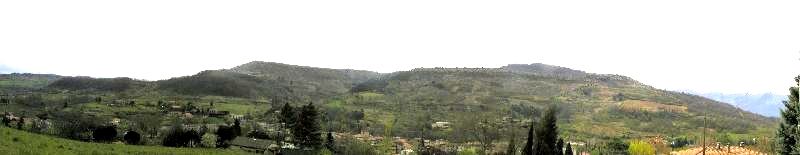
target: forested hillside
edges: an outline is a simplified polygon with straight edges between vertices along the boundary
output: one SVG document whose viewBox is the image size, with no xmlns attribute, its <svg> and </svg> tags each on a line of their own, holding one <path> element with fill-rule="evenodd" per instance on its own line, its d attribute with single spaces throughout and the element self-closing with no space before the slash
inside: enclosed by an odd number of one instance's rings
<svg viewBox="0 0 800 155">
<path fill-rule="evenodd" d="M 772 136 L 776 120 L 742 110 L 728 104 L 711 100 L 700 96 L 657 89 L 625 76 L 589 73 L 562 67 L 543 64 L 514 64 L 498 68 L 421 68 L 391 73 L 382 73 L 345 69 L 326 69 L 256 61 L 229 69 L 204 71 L 197 74 L 158 81 L 145 81 L 127 78 L 60 77 L 54 76 L 0 79 L 0 84 L 14 83 L 32 92 L 3 97 L 3 111 L 35 119 L 34 123 L 43 120 L 57 124 L 61 122 L 89 122 L 86 127 L 99 128 L 110 122 L 116 122 L 121 130 L 137 131 L 150 136 L 144 138 L 143 144 L 168 146 L 163 133 L 186 126 L 199 131 L 210 131 L 196 136 L 215 136 L 242 120 L 240 136 L 284 140 L 275 136 L 284 136 L 287 124 L 286 106 L 293 106 L 310 113 L 308 117 L 318 118 L 320 126 L 313 129 L 338 134 L 332 137 L 348 139 L 347 145 L 366 150 L 390 151 L 393 143 L 414 148 L 424 140 L 429 140 L 433 148 L 452 151 L 459 147 L 474 147 L 486 152 L 499 152 L 525 133 L 529 124 L 540 121 L 544 110 L 551 105 L 557 107 L 557 123 L 560 136 L 576 145 L 577 150 L 603 152 L 621 139 L 657 139 L 661 141 L 679 142 L 677 148 L 698 142 L 703 130 L 720 142 L 732 142 Z M 190 144 L 185 146 L 204 147 L 219 147 L 221 143 Z M 31 123 L 23 127 L 42 132 L 39 126 Z M 79 130 L 73 138 L 80 139 L 88 130 Z M 3 89 L 24 90 L 0 85 Z M 82 117 L 61 117 L 66 114 Z M 228 142 L 234 139 L 216 139 Z"/>
</svg>

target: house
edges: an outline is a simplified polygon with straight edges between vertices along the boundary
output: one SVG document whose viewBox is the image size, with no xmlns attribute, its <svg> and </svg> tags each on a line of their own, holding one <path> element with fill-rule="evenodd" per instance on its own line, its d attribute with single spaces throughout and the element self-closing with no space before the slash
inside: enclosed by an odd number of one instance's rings
<svg viewBox="0 0 800 155">
<path fill-rule="evenodd" d="M 111 124 L 115 126 L 119 126 L 120 125 L 121 119 L 117 118 L 112 118 L 112 120 L 108 122 Z"/>
<path fill-rule="evenodd" d="M 436 122 L 432 124 L 431 123 L 431 127 L 437 129 L 446 129 L 450 127 L 451 123 L 449 122 Z"/>
<path fill-rule="evenodd" d="M 13 113 L 9 112 L 5 112 L 3 116 L 5 120 L 7 120 L 11 122 L 16 122 L 16 121 L 20 120 L 20 118 L 15 116 Z"/>
<path fill-rule="evenodd" d="M 234 120 L 240 120 L 243 124 L 246 120 L 244 119 L 244 115 L 241 115 L 234 114 L 230 115 L 230 118 Z"/>
<path fill-rule="evenodd" d="M 208 116 L 213 117 L 223 117 L 229 115 L 229 112 L 227 111 L 221 111 L 213 109 L 211 109 L 210 111 L 209 109 Z"/>
<path fill-rule="evenodd" d="M 263 153 L 268 150 L 271 145 L 273 145 L 272 141 L 261 139 L 243 137 L 239 136 L 241 137 L 237 137 L 231 141 L 231 146 L 235 146 L 239 147 L 244 150 L 252 152 L 261 153 Z"/>
<path fill-rule="evenodd" d="M 182 111 L 180 112 L 184 111 L 184 108 L 182 106 L 174 105 L 172 106 L 170 106 L 170 111 Z"/>
</svg>

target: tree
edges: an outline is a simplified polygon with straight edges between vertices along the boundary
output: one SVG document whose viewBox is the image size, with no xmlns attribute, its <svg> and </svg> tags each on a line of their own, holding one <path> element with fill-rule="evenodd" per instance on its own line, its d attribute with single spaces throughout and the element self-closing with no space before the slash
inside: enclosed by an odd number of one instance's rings
<svg viewBox="0 0 800 155">
<path fill-rule="evenodd" d="M 546 111 L 542 119 L 536 132 L 536 140 L 537 142 L 535 146 L 535 150 L 537 155 L 549 155 L 556 154 L 560 148 L 556 147 L 558 135 L 557 127 L 556 122 L 556 116 L 557 108 L 555 105 L 551 105 Z"/>
<path fill-rule="evenodd" d="M 610 142 L 606 144 L 607 149 L 613 154 L 621 154 L 625 153 L 628 148 L 629 148 L 628 144 L 624 142 L 621 138 L 617 137 L 614 137 Z"/>
<path fill-rule="evenodd" d="M 117 134 L 116 127 L 112 125 L 108 125 L 110 126 L 103 126 L 96 129 L 92 132 L 92 136 L 95 141 L 100 142 L 112 142 L 115 138 L 116 140 Z"/>
<path fill-rule="evenodd" d="M 140 143 L 141 141 L 141 136 L 138 132 L 132 131 L 127 131 L 124 136 L 123 138 L 126 144 L 136 145 Z"/>
<path fill-rule="evenodd" d="M 195 107 L 193 102 L 187 102 L 187 103 L 184 108 L 184 112 L 188 112 L 190 113 L 195 112 L 196 108 L 197 107 Z"/>
<path fill-rule="evenodd" d="M 621 93 L 619 93 L 615 95 L 614 94 L 613 99 L 615 101 L 623 101 L 625 100 L 625 96 Z"/>
<path fill-rule="evenodd" d="M 174 147 L 192 147 L 199 146 L 202 141 L 202 136 L 197 132 L 193 130 L 184 130 L 182 124 L 176 123 L 172 128 L 170 132 L 166 136 L 163 140 L 162 143 L 163 146 Z"/>
<path fill-rule="evenodd" d="M 508 155 L 515 155 L 516 153 L 516 145 L 515 138 L 516 140 L 515 135 L 513 131 L 511 132 L 512 134 L 510 138 L 509 136 L 509 142 L 506 153 Z"/>
<path fill-rule="evenodd" d="M 535 145 L 534 142 L 534 126 L 535 123 L 531 122 L 531 124 L 529 128 L 528 134 L 525 146 L 523 149 L 523 155 L 533 155 L 534 152 L 533 147 Z"/>
<path fill-rule="evenodd" d="M 788 98 L 789 100 L 783 102 L 785 107 L 781 112 L 782 121 L 779 126 L 777 134 L 778 138 L 778 142 L 780 145 L 778 152 L 783 155 L 793 154 L 791 153 L 799 152 L 796 147 L 797 146 L 798 138 L 797 136 L 800 135 L 796 126 L 798 126 L 798 117 L 800 117 L 800 103 L 798 103 L 798 86 L 793 86 L 795 87 L 790 87 L 790 93 Z M 794 79 L 800 86 L 800 76 L 799 76 Z"/>
<path fill-rule="evenodd" d="M 573 155 L 573 151 L 570 143 L 566 143 L 566 147 L 565 150 L 564 155 Z"/>
<path fill-rule="evenodd" d="M 297 116 L 295 112 L 293 107 L 288 103 L 285 103 L 281 110 L 279 117 L 279 122 L 285 124 L 285 127 L 289 128 L 293 128 L 297 120 Z"/>
<path fill-rule="evenodd" d="M 233 126 L 231 126 L 231 127 L 233 134 L 234 137 L 237 137 L 242 135 L 241 128 L 240 120 L 239 119 L 235 119 L 234 122 Z"/>
<path fill-rule="evenodd" d="M 2 119 L 3 126 L 4 125 L 8 127 L 10 127 L 10 124 L 11 120 L 7 117 L 9 116 L 3 116 Z"/>
<path fill-rule="evenodd" d="M 19 119 L 17 123 L 17 129 L 22 130 L 25 123 L 25 121 L 24 117 L 19 117 Z"/>
<path fill-rule="evenodd" d="M 217 138 L 216 143 L 216 147 L 219 148 L 226 148 L 230 146 L 229 141 L 234 139 L 235 137 L 235 132 L 234 132 L 232 127 L 226 126 L 219 126 L 216 132 Z"/>
<path fill-rule="evenodd" d="M 655 154 L 655 148 L 647 142 L 639 140 L 635 140 L 637 141 L 632 141 L 628 149 L 628 153 L 631 155 L 651 155 Z"/>
<path fill-rule="evenodd" d="M 136 115 L 131 117 L 130 119 L 133 124 L 131 125 L 134 130 L 141 132 L 140 135 L 145 135 L 144 138 L 151 137 L 156 137 L 158 134 L 158 130 L 161 126 L 161 116 L 160 118 L 158 114 L 153 114 L 155 113 L 149 114 L 145 113 L 145 114 Z"/>
<path fill-rule="evenodd" d="M 83 140 L 88 141 L 92 137 L 87 137 L 93 131 L 89 129 L 94 129 L 101 126 L 99 124 L 106 122 L 105 118 L 99 117 L 90 117 L 80 112 L 72 111 L 64 111 L 60 112 L 53 113 L 53 124 L 58 131 L 57 134 L 61 137 L 77 140 Z"/>
<path fill-rule="evenodd" d="M 335 141 L 333 136 L 333 132 L 330 132 L 330 130 L 327 134 L 325 146 L 327 149 L 333 152 L 337 152 L 335 148 Z"/>
<path fill-rule="evenodd" d="M 494 127 L 489 124 L 488 120 L 484 120 L 484 121 L 476 126 L 478 131 L 477 133 L 479 142 L 480 142 L 482 151 L 485 152 L 491 152 L 494 147 L 494 141 L 498 139 L 500 134 L 497 128 Z"/>
<path fill-rule="evenodd" d="M 306 147 L 317 148 L 322 144 L 320 129 L 320 124 L 317 122 L 318 118 L 318 112 L 315 106 L 311 102 L 307 105 L 303 106 L 300 110 L 300 114 L 298 115 L 297 122 L 294 126 L 293 131 L 294 140 L 302 147 Z"/>
<path fill-rule="evenodd" d="M 364 111 L 362 108 L 361 110 L 357 111 L 352 111 L 349 115 L 351 119 L 358 121 L 362 120 L 364 117 L 365 116 Z"/>
</svg>

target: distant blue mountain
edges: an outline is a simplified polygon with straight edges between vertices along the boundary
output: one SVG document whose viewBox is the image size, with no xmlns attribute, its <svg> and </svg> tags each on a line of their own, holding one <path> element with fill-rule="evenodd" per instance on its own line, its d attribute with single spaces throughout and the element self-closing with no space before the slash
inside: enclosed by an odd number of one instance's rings
<svg viewBox="0 0 800 155">
<path fill-rule="evenodd" d="M 788 97 L 785 95 L 781 95 L 769 93 L 759 94 L 735 94 L 713 93 L 695 93 L 695 94 L 711 99 L 722 102 L 728 103 L 745 110 L 756 113 L 766 116 L 771 117 L 778 117 L 780 113 L 781 108 L 783 108 L 783 101 L 787 100 Z"/>
</svg>

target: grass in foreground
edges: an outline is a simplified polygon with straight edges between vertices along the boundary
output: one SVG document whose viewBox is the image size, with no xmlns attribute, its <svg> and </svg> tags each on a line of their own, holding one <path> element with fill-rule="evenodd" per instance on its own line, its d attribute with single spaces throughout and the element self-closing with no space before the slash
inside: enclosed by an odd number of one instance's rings
<svg viewBox="0 0 800 155">
<path fill-rule="evenodd" d="M 0 130 L 0 154 L 15 154 L 19 155 L 38 154 L 81 155 L 93 154 L 126 154 L 165 155 L 171 155 L 222 154 L 249 154 L 246 152 L 231 150 L 227 150 L 200 148 L 174 148 L 154 146 L 141 146 L 118 144 L 108 144 L 81 142 L 26 132 L 2 126 Z"/>
</svg>

